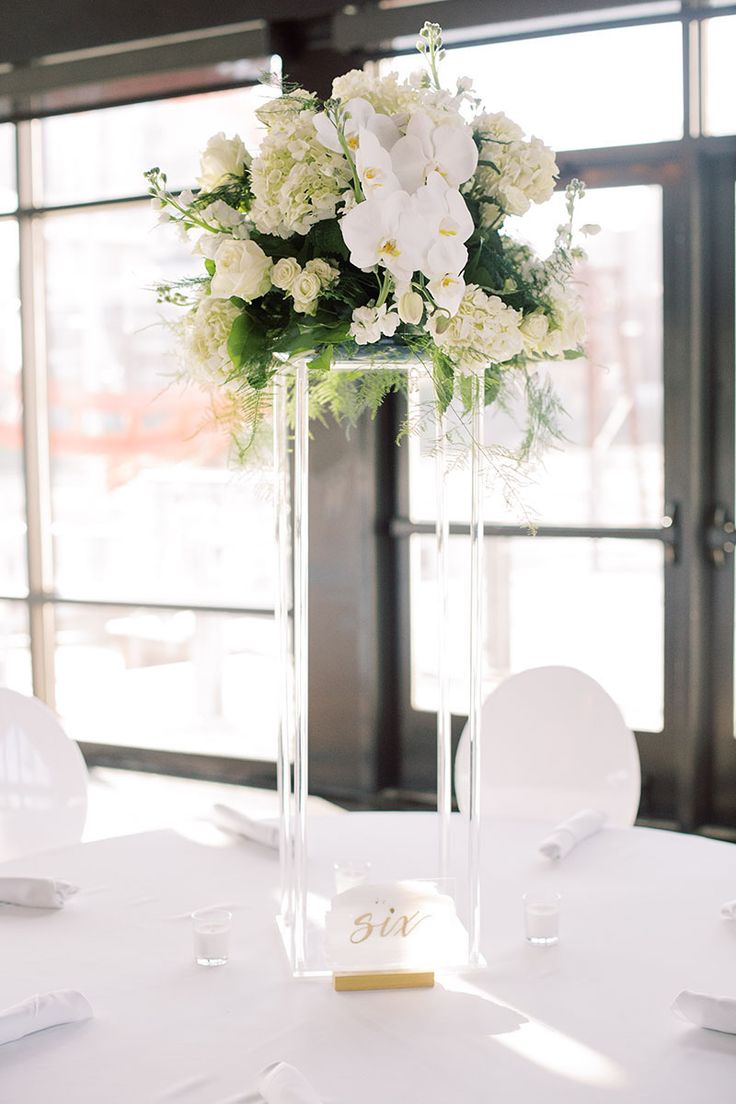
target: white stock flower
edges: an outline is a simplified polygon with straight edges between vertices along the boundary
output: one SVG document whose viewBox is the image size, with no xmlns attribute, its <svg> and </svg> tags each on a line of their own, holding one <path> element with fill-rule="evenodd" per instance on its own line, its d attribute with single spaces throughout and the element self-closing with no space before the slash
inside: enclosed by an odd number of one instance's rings
<svg viewBox="0 0 736 1104">
<path fill-rule="evenodd" d="M 523 339 L 520 327 L 522 317 L 521 313 L 509 307 L 497 296 L 488 296 L 478 285 L 468 284 L 456 313 L 448 322 L 446 313 L 436 311 L 427 321 L 426 328 L 433 336 L 436 344 L 447 352 L 461 373 L 468 374 L 482 372 L 488 364 L 502 364 L 523 351 Z"/>
<path fill-rule="evenodd" d="M 392 273 L 398 281 L 408 282 L 421 263 L 425 235 L 423 226 L 407 194 L 401 191 L 396 191 L 381 199 L 369 199 L 357 205 L 341 219 L 340 226 L 344 240 L 351 254 L 351 264 L 366 271 L 379 263 Z"/>
<path fill-rule="evenodd" d="M 400 323 L 399 315 L 394 312 L 389 312 L 385 303 L 378 307 L 367 306 L 354 309 L 352 313 L 352 323 L 350 329 L 350 333 L 358 345 L 363 345 L 375 343 L 383 336 L 393 336 Z"/>
<path fill-rule="evenodd" d="M 193 378 L 202 384 L 227 375 L 233 366 L 226 347 L 232 325 L 239 314 L 238 308 L 228 300 L 204 296 L 197 306 L 187 314 L 181 326 L 182 343 L 181 347 L 186 369 Z"/>
<path fill-rule="evenodd" d="M 199 187 L 205 191 L 210 191 L 227 181 L 228 177 L 241 175 L 245 166 L 249 163 L 249 157 L 242 141 L 238 135 L 228 139 L 222 131 L 210 138 L 205 150 L 201 153 Z"/>
<path fill-rule="evenodd" d="M 230 230 L 234 236 L 243 238 L 248 237 L 248 225 L 245 215 L 231 207 L 222 200 L 216 200 L 198 213 L 204 222 L 216 225 L 220 229 Z"/>
<path fill-rule="evenodd" d="M 403 189 L 411 194 L 424 184 L 431 173 L 438 172 L 451 188 L 457 188 L 471 177 L 475 171 L 478 160 L 478 151 L 469 126 L 461 121 L 436 125 L 424 111 L 417 111 L 411 117 L 404 136 L 398 140 L 391 150 L 393 169 Z"/>
<path fill-rule="evenodd" d="M 399 317 L 402 322 L 413 325 L 418 325 L 421 321 L 424 311 L 424 302 L 421 296 L 416 292 L 412 290 L 407 290 L 402 292 L 397 296 L 396 305 L 396 309 Z"/>
<path fill-rule="evenodd" d="M 274 263 L 254 241 L 228 238 L 219 245 L 213 258 L 217 270 L 211 280 L 211 296 L 223 298 L 234 296 L 250 301 L 265 294 L 271 287 L 270 273 Z"/>
<path fill-rule="evenodd" d="M 273 285 L 281 290 L 287 291 L 291 289 L 293 283 L 302 270 L 300 265 L 295 258 L 289 257 L 280 259 L 275 263 L 271 273 L 271 281 Z"/>
</svg>

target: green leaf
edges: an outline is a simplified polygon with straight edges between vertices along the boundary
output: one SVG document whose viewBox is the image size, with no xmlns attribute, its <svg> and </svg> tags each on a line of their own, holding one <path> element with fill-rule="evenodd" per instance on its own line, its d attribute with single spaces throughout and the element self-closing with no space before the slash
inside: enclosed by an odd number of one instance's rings
<svg viewBox="0 0 736 1104">
<path fill-rule="evenodd" d="M 236 367 L 240 367 L 242 364 L 245 350 L 247 345 L 249 332 L 249 320 L 246 314 L 241 314 L 234 321 L 231 328 L 227 343 L 228 354 L 231 360 Z"/>
<path fill-rule="evenodd" d="M 246 374 L 246 378 L 251 387 L 255 390 L 260 390 L 266 387 L 271 378 L 275 375 L 275 370 L 270 367 L 270 357 L 268 361 L 255 363 L 248 367 Z"/>
<path fill-rule="evenodd" d="M 315 371 L 327 371 L 331 368 L 334 346 L 329 343 L 314 357 L 308 363 L 308 368 Z"/>
<path fill-rule="evenodd" d="M 253 363 L 270 363 L 270 351 L 267 344 L 267 335 L 265 329 L 250 315 L 244 311 L 234 320 L 227 342 L 228 353 L 233 364 L 238 369 Z"/>
<path fill-rule="evenodd" d="M 581 358 L 585 356 L 585 351 L 581 349 L 569 349 L 564 351 L 564 360 L 573 360 Z"/>
<path fill-rule="evenodd" d="M 274 352 L 298 353 L 311 351 L 324 344 L 340 344 L 349 337 L 350 322 L 344 321 L 331 326 L 317 323 L 311 325 L 292 322 L 282 336 L 272 346 Z"/>
<path fill-rule="evenodd" d="M 310 248 L 310 252 L 313 257 L 336 256 L 348 259 L 349 253 L 344 242 L 338 221 L 334 219 L 319 221 L 312 227 L 307 236 L 306 241 Z"/>
<path fill-rule="evenodd" d="M 435 347 L 432 350 L 432 358 L 434 370 L 434 383 L 438 406 L 441 413 L 445 413 L 452 401 L 454 389 L 454 372 L 451 362 L 440 350 Z"/>
<path fill-rule="evenodd" d="M 216 267 L 215 262 L 211 259 L 207 258 L 204 262 L 205 269 L 210 277 L 214 276 L 216 271 Z"/>
<path fill-rule="evenodd" d="M 499 369 L 495 367 L 490 367 L 486 369 L 484 377 L 484 404 L 488 406 L 495 402 L 501 388 L 501 375 Z"/>
</svg>

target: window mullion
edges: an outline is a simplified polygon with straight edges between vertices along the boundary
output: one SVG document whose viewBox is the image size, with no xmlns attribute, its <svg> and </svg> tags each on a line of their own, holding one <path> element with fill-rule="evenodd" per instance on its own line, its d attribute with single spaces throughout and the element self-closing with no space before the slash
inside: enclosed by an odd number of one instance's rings
<svg viewBox="0 0 736 1104">
<path fill-rule="evenodd" d="M 51 604 L 40 599 L 53 591 L 53 553 L 51 523 L 51 498 L 44 286 L 44 254 L 39 222 L 29 214 L 19 219 L 19 258 L 21 314 L 23 425 L 29 603 L 29 616 L 34 694 L 53 707 L 55 694 L 54 663 L 54 610 Z M 39 172 L 37 123 L 19 123 L 16 129 L 19 208 L 29 210 L 35 206 L 38 195 L 37 181 Z"/>
</svg>

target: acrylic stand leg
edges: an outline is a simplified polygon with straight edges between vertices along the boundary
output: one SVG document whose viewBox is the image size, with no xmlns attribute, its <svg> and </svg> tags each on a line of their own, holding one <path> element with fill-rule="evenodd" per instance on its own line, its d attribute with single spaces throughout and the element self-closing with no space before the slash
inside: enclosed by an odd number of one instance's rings
<svg viewBox="0 0 736 1104">
<path fill-rule="evenodd" d="M 449 876 L 449 841 L 451 806 L 451 716 L 449 697 L 449 669 L 447 644 L 449 637 L 449 579 L 448 560 L 449 520 L 446 489 L 447 475 L 446 443 L 447 423 L 445 414 L 436 409 L 435 416 L 436 543 L 438 595 L 438 653 L 437 759 L 438 865 L 441 879 Z"/>
<path fill-rule="evenodd" d="M 280 824 L 279 846 L 281 885 L 281 923 L 284 930 L 288 929 L 290 960 L 294 958 L 293 935 L 293 798 L 291 765 L 294 751 L 293 676 L 293 638 L 290 618 L 293 596 L 293 576 L 291 518 L 291 493 L 288 412 L 288 392 L 286 379 L 278 378 L 274 384 L 273 417 L 275 528 L 278 562 L 275 616 L 276 621 L 280 711 L 277 766 Z"/>
<path fill-rule="evenodd" d="M 303 972 L 306 966 L 307 914 L 307 808 L 308 786 L 308 491 L 309 457 L 308 370 L 304 361 L 296 364 L 295 391 L 294 536 L 294 616 L 295 726 L 294 789 L 294 951 L 293 968 L 295 973 Z"/>
<path fill-rule="evenodd" d="M 483 662 L 483 489 L 481 448 L 483 439 L 484 397 L 484 380 L 482 374 L 474 378 L 471 424 L 471 471 L 470 574 L 470 681 L 469 726 L 468 882 L 469 892 L 468 911 L 469 957 L 472 966 L 480 963 L 480 838 L 481 789 L 480 782 L 482 684 Z"/>
</svg>

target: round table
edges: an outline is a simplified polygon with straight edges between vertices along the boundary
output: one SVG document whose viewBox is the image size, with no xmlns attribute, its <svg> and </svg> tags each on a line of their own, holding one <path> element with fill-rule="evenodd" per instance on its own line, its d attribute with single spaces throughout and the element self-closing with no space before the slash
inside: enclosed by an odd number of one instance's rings
<svg viewBox="0 0 736 1104">
<path fill-rule="evenodd" d="M 536 847 L 547 826 L 528 822 L 490 822 L 484 826 L 483 945 L 487 968 L 442 979 L 433 990 L 337 994 L 326 979 L 292 980 L 273 918 L 278 896 L 278 858 L 273 852 L 212 830 L 204 843 L 169 830 L 79 845 L 2 865 L 0 872 L 51 876 L 77 882 L 82 891 L 59 912 L 0 907 L 0 1007 L 37 992 L 69 987 L 83 991 L 96 1011 L 94 1020 L 55 1028 L 0 1047 L 1 1104 L 154 1104 L 233 1104 L 251 1099 L 258 1071 L 273 1060 L 286 1059 L 304 1072 L 327 1104 L 528 1104 L 567 1104 L 622 1101 L 646 1104 L 729 1104 L 735 1098 L 736 1036 L 704 1031 L 676 1019 L 669 1006 L 682 987 L 736 996 L 736 923 L 720 919 L 719 903 L 736 895 L 736 850 L 728 843 L 645 829 L 605 829 L 555 865 L 540 857 Z M 234 912 L 231 961 L 223 968 L 197 968 L 192 959 L 191 909 L 229 902 Z M 545 885 L 563 893 L 560 944 L 554 948 L 533 948 L 524 942 L 520 895 Z M 330 818 L 333 840 L 369 823 L 377 845 L 393 848 L 426 814 L 372 813 Z"/>
</svg>

